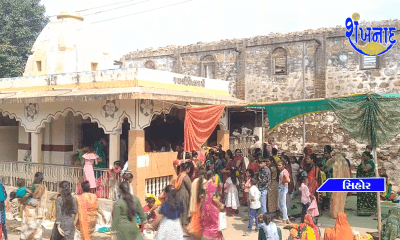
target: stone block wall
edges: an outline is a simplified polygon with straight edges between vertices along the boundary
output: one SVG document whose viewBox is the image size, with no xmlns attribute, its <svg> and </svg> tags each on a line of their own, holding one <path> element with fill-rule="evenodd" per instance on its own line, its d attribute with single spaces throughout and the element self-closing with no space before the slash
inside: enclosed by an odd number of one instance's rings
<svg viewBox="0 0 400 240">
<path fill-rule="evenodd" d="M 347 38 L 342 37 L 328 39 L 327 42 L 326 84 L 327 92 L 326 97 L 332 97 L 342 95 L 357 93 L 373 92 L 378 94 L 383 93 L 400 93 L 400 45 L 396 43 L 391 50 L 378 58 L 378 63 L 379 67 L 376 69 L 362 70 L 361 67 L 362 56 L 352 48 Z M 395 36 L 398 42 L 400 39 L 400 35 Z"/>
<path fill-rule="evenodd" d="M 145 68 L 145 66 L 146 62 L 150 61 L 154 64 L 155 68 L 155 69 L 163 71 L 172 71 L 174 62 L 173 63 L 173 58 L 168 56 L 160 56 L 156 57 L 140 59 L 131 59 L 125 62 L 124 63 L 123 67 L 126 68 L 135 68 L 139 67 L 141 68 Z"/>
<path fill-rule="evenodd" d="M 333 112 L 327 112 L 325 113 L 316 113 L 305 116 L 306 130 L 306 145 L 312 148 L 314 153 L 322 153 L 324 145 L 330 145 L 341 152 L 345 153 L 347 157 L 352 163 L 353 170 L 360 164 L 361 154 L 365 149 L 366 144 L 359 144 L 350 136 L 346 130 L 342 128 L 336 116 Z M 265 133 L 266 139 L 274 137 L 280 152 L 293 153 L 302 153 L 303 147 L 303 118 L 299 117 L 283 124 L 276 128 L 273 132 L 269 132 L 268 118 L 265 119 Z M 400 136 L 396 136 L 393 140 L 377 150 L 378 162 L 378 167 L 389 175 L 389 180 L 397 185 L 400 185 L 400 145 L 398 144 Z"/>
<path fill-rule="evenodd" d="M 306 98 L 323 98 L 358 93 L 372 92 L 379 93 L 400 93 L 400 34 L 396 33 L 397 44 L 391 50 L 379 58 L 379 69 L 360 70 L 361 56 L 350 45 L 345 35 L 346 29 L 342 26 L 331 28 L 325 28 L 285 34 L 275 33 L 243 39 L 234 39 L 208 43 L 199 43 L 186 46 L 170 46 L 156 50 L 148 49 L 130 53 L 123 57 L 122 62 L 138 59 L 152 58 L 156 59 L 161 56 L 171 56 L 174 60 L 172 71 L 191 75 L 200 76 L 200 63 L 203 57 L 209 55 L 214 56 L 216 63 L 215 78 L 230 81 L 230 92 L 232 96 L 251 102 L 280 101 L 298 100 L 303 98 L 303 67 L 302 63 L 303 43 L 306 43 L 306 68 L 305 72 Z M 322 152 L 323 146 L 328 144 L 346 153 L 354 165 L 358 165 L 361 154 L 365 146 L 356 143 L 340 125 L 334 113 L 319 113 L 306 116 L 306 145 L 314 146 L 316 152 Z M 303 134 L 302 119 L 301 117 L 283 124 L 272 132 L 268 133 L 268 125 L 266 129 L 265 140 L 270 136 L 276 139 L 280 149 L 294 153 L 302 153 Z M 396 143 L 400 136 L 378 150 L 379 166 L 384 168 L 392 181 L 400 185 L 399 157 L 400 145 Z M 273 51 L 279 47 L 285 49 L 287 56 L 287 73 L 283 75 L 277 75 L 273 73 Z M 395 27 L 400 30 L 400 20 L 395 20 L 375 22 L 360 22 L 362 27 Z"/>
<path fill-rule="evenodd" d="M 260 46 L 247 48 L 246 57 L 246 68 L 245 72 L 246 76 L 246 101 L 251 102 L 280 101 L 286 101 L 303 99 L 303 42 L 296 42 L 280 45 Z M 305 74 L 306 98 L 314 98 L 315 94 L 314 90 L 315 70 L 315 47 L 313 43 L 307 43 L 306 47 L 305 64 Z M 279 75 L 274 74 L 272 54 L 276 48 L 283 48 L 287 54 L 287 74 Z"/>
</svg>

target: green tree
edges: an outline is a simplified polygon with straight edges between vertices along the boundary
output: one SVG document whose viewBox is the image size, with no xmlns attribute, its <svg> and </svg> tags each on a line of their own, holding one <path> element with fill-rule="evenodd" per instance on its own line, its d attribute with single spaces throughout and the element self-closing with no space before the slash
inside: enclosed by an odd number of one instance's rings
<svg viewBox="0 0 400 240">
<path fill-rule="evenodd" d="M 49 18 L 45 14 L 45 7 L 39 4 L 40 0 L 0 0 L 0 78 L 14 77 L 18 77 L 23 75 L 26 62 L 30 53 L 31 48 L 39 34 L 49 21 Z"/>
</svg>

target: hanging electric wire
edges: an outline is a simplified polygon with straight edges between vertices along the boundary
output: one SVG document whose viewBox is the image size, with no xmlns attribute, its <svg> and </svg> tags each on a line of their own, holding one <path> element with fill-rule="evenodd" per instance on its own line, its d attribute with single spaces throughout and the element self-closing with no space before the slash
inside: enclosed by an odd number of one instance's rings
<svg viewBox="0 0 400 240">
<path fill-rule="evenodd" d="M 100 11 L 93 13 L 91 13 L 83 16 L 86 16 L 84 17 L 88 16 L 101 13 L 110 11 L 123 8 L 130 6 L 136 5 L 142 3 L 150 1 L 151 0 L 146 0 L 144 1 L 143 1 L 131 4 L 118 7 L 110 9 L 108 9 Z"/>
<path fill-rule="evenodd" d="M 194 0 L 188 0 L 186 1 L 177 3 L 164 6 L 143 11 L 130 14 L 126 15 L 113 18 L 108 19 L 95 22 L 93 22 L 90 24 L 101 23 L 99 22 L 104 22 L 108 21 L 122 18 L 130 16 L 139 14 L 148 12 L 160 9 L 173 6 L 185 3 L 192 1 Z"/>
<path fill-rule="evenodd" d="M 91 10 L 105 7 L 116 5 L 128 2 L 137 1 L 135 0 L 130 0 L 126 1 L 117 3 L 110 4 L 97 7 L 85 9 L 77 11 L 75 12 L 82 12 Z"/>
</svg>

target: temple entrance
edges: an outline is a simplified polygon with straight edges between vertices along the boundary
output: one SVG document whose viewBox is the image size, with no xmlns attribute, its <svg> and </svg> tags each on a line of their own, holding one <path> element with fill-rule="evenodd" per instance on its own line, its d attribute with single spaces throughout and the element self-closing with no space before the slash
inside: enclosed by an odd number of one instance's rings
<svg viewBox="0 0 400 240">
<path fill-rule="evenodd" d="M 103 163 L 99 165 L 101 165 L 101 167 L 106 168 L 109 166 L 109 135 L 105 134 L 103 129 L 99 127 L 97 123 L 82 123 L 81 127 L 82 131 L 82 145 L 85 146 L 90 147 L 94 147 L 96 143 L 96 142 L 100 142 L 104 146 L 103 150 L 105 155 L 105 159 L 103 159 Z"/>
<path fill-rule="evenodd" d="M 217 146 L 217 133 L 220 129 L 220 127 L 221 126 L 217 125 L 213 132 L 207 141 L 206 144 L 207 147 L 213 147 Z"/>
<path fill-rule="evenodd" d="M 175 151 L 176 147 L 183 144 L 184 140 L 184 119 L 185 113 L 183 109 L 172 108 L 169 114 L 154 115 L 153 119 L 150 126 L 145 128 L 146 152 L 168 152 Z"/>
<path fill-rule="evenodd" d="M 127 118 L 125 118 L 123 123 L 122 124 L 122 132 L 120 138 L 120 157 L 121 167 L 123 167 L 128 160 L 128 136 L 130 128 L 130 123 L 129 123 Z"/>
</svg>

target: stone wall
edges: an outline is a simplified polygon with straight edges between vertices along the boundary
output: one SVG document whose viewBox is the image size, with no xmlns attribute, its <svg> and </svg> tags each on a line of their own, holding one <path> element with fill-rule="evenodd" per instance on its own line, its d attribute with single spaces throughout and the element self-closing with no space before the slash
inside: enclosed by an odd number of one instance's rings
<svg viewBox="0 0 400 240">
<path fill-rule="evenodd" d="M 356 169 L 360 162 L 361 154 L 365 149 L 366 145 L 357 143 L 339 123 L 336 116 L 333 112 L 317 113 L 305 116 L 306 128 L 306 146 L 312 147 L 314 153 L 322 153 L 324 145 L 330 145 L 341 152 L 345 153 L 347 157 L 352 163 L 353 169 Z M 276 128 L 273 132 L 269 132 L 268 118 L 265 119 L 265 133 L 266 139 L 274 137 L 280 152 L 293 153 L 302 153 L 303 147 L 303 122 L 302 117 L 288 121 Z M 400 148 L 399 144 L 400 136 L 396 136 L 393 140 L 377 150 L 378 162 L 378 167 L 389 175 L 389 180 L 400 186 Z"/>
<path fill-rule="evenodd" d="M 305 76 L 306 88 L 306 98 L 323 98 L 358 93 L 363 93 L 368 91 L 378 93 L 400 93 L 400 46 L 398 41 L 389 52 L 379 57 L 379 69 L 365 70 L 360 69 L 361 55 L 352 48 L 345 37 L 346 30 L 343 25 L 333 28 L 325 28 L 285 34 L 275 33 L 243 39 L 234 39 L 208 43 L 200 43 L 184 46 L 172 46 L 156 49 L 148 49 L 132 52 L 123 57 L 122 62 L 126 62 L 133 59 L 156 59 L 161 56 L 171 56 L 175 58 L 172 71 L 200 76 L 199 68 L 202 57 L 211 55 L 216 59 L 217 63 L 215 78 L 231 81 L 230 88 L 231 95 L 249 102 L 280 101 L 303 99 L 302 63 L 303 43 L 306 44 L 306 72 Z M 316 152 L 322 152 L 323 146 L 328 144 L 346 153 L 354 165 L 358 165 L 361 154 L 365 146 L 356 143 L 340 125 L 333 113 L 320 113 L 306 116 L 306 144 L 312 146 Z M 286 123 L 275 129 L 272 133 L 268 133 L 268 126 L 266 126 L 266 140 L 268 136 L 274 137 L 282 150 L 294 153 L 302 153 L 303 132 L 302 118 L 297 118 Z M 399 164 L 400 160 L 397 156 L 400 150 L 397 141 L 400 137 L 393 140 L 378 150 L 379 166 L 384 168 L 392 181 L 400 184 Z M 287 56 L 287 73 L 280 75 L 273 74 L 273 51 L 280 47 L 286 50 Z M 395 20 L 375 22 L 360 22 L 361 27 L 395 27 L 400 30 L 400 20 Z M 400 35 L 396 32 L 396 39 L 400 42 Z"/>
<path fill-rule="evenodd" d="M 154 64 L 155 68 L 155 69 L 163 71 L 172 71 L 173 67 L 173 58 L 172 58 L 168 56 L 161 56 L 157 57 L 140 59 L 132 59 L 125 62 L 124 63 L 123 67 L 126 68 L 144 68 L 146 63 L 150 61 Z"/>
<path fill-rule="evenodd" d="M 280 101 L 298 100 L 303 98 L 303 43 L 293 43 L 278 45 L 252 47 L 247 49 L 246 56 L 246 101 L 251 102 Z M 314 43 L 308 43 L 306 47 L 305 64 L 305 72 L 306 98 L 314 98 L 315 62 L 315 48 Z M 287 73 L 280 75 L 274 74 L 273 63 L 273 51 L 279 48 L 283 48 L 287 54 Z"/>
<path fill-rule="evenodd" d="M 362 56 L 352 48 L 347 38 L 343 37 L 340 38 L 332 38 L 327 40 L 327 67 L 326 74 L 327 78 L 326 83 L 327 92 L 326 97 L 331 97 L 341 95 L 357 93 L 373 92 L 378 94 L 383 93 L 399 93 L 400 87 L 400 46 L 397 42 L 391 50 L 378 58 L 378 69 L 362 70 L 361 67 Z M 400 35 L 395 36 L 398 42 L 400 39 Z"/>
</svg>

